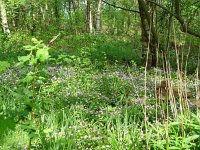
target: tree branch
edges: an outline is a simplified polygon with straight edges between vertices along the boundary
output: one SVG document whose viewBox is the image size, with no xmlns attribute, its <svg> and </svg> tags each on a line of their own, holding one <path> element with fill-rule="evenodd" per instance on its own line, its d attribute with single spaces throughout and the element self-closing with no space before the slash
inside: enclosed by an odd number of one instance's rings
<svg viewBox="0 0 200 150">
<path fill-rule="evenodd" d="M 49 46 L 62 34 L 60 33 L 59 33 L 55 36 L 49 41 L 47 46 Z"/>
<path fill-rule="evenodd" d="M 200 33 L 194 30 L 188 26 L 188 22 L 187 24 L 184 19 L 179 15 L 172 12 L 165 7 L 153 1 L 149 0 L 146 0 L 149 2 L 161 8 L 167 12 L 169 14 L 176 18 L 179 22 L 182 28 L 182 30 L 181 28 L 182 32 L 184 32 L 194 36 L 200 38 Z M 125 8 L 123 7 L 117 6 L 114 4 L 112 4 L 104 0 L 102 2 L 113 7 L 118 8 L 122 10 L 128 11 L 136 13 L 140 14 L 139 13 L 139 11 Z M 197 3 L 200 1 L 195 2 Z"/>
<path fill-rule="evenodd" d="M 139 11 L 125 8 L 123 7 L 117 6 L 114 4 L 112 4 L 104 0 L 102 0 L 102 2 L 115 8 L 119 8 L 119 9 L 131 12 L 138 13 L 139 15 Z"/>
<path fill-rule="evenodd" d="M 146 0 L 149 2 L 156 5 L 157 6 L 161 8 L 167 12 L 169 14 L 173 16 L 178 20 L 181 25 L 182 29 L 181 28 L 182 32 L 184 32 L 190 34 L 196 37 L 200 38 L 200 33 L 196 31 L 195 31 L 189 27 L 188 26 L 188 25 L 185 21 L 180 15 L 176 14 L 175 14 L 172 12 L 168 10 L 168 9 L 161 5 L 153 1 L 149 0 Z"/>
</svg>

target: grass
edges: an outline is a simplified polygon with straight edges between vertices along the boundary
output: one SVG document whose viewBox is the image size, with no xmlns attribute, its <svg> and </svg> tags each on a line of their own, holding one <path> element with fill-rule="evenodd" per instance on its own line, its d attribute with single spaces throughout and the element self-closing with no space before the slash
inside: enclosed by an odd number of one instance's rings
<svg viewBox="0 0 200 150">
<path fill-rule="evenodd" d="M 1 120 L 0 125 L 5 127 L 0 130 L 0 149 L 36 149 L 40 150 L 81 149 L 117 150 L 142 149 L 200 149 L 200 122 L 198 109 L 191 106 L 190 110 L 181 110 L 177 97 L 175 102 L 177 115 L 174 115 L 171 109 L 165 101 L 157 100 L 154 95 L 155 82 L 165 78 L 165 73 L 159 70 L 148 70 L 145 82 L 145 69 L 136 65 L 131 58 L 135 56 L 131 51 L 129 44 L 112 42 L 110 45 L 107 43 L 102 44 L 101 41 L 97 41 L 103 45 L 94 44 L 92 47 L 88 41 L 81 49 L 77 48 L 78 55 L 69 55 L 65 53 L 59 56 L 57 52 L 54 59 L 52 59 L 46 64 L 41 65 L 42 74 L 37 75 L 46 78 L 43 82 L 38 81 L 28 83 L 21 82 L 24 77 L 31 69 L 31 67 L 16 67 L 12 66 L 0 74 L 0 116 Z M 178 78 L 176 72 L 172 72 L 172 76 L 175 83 L 178 83 Z M 124 58 L 131 62 L 133 65 L 124 65 Z M 195 83 L 194 79 L 188 78 L 188 82 Z M 94 52 L 98 52 L 106 57 L 101 57 Z M 192 87 L 194 92 L 196 87 Z M 125 47 L 124 52 L 120 53 Z"/>
</svg>

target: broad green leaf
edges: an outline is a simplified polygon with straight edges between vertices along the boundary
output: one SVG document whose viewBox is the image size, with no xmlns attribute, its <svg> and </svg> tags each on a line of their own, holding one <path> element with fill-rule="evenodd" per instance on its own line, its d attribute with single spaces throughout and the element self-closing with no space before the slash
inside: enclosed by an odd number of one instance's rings
<svg viewBox="0 0 200 150">
<path fill-rule="evenodd" d="M 26 76 L 23 80 L 23 82 L 29 83 L 35 78 L 32 76 Z"/>
<path fill-rule="evenodd" d="M 37 64 L 37 58 L 31 57 L 30 62 L 29 60 L 29 65 L 33 65 Z"/>
<path fill-rule="evenodd" d="M 36 58 L 40 60 L 42 62 L 46 61 L 46 59 L 47 61 L 50 56 L 48 50 L 48 48 L 41 48 L 43 49 L 39 49 L 36 53 Z"/>
<path fill-rule="evenodd" d="M 26 83 L 30 83 L 34 78 L 34 73 L 33 72 L 29 72 L 26 76 L 22 81 L 22 82 Z"/>
<path fill-rule="evenodd" d="M 45 81 L 47 79 L 45 77 L 39 76 L 38 79 L 41 80 Z"/>
<path fill-rule="evenodd" d="M 6 61 L 0 61 L 0 72 L 4 71 L 4 70 L 10 66 L 10 65 L 11 64 Z"/>
<path fill-rule="evenodd" d="M 22 56 L 18 57 L 18 60 L 22 63 L 24 63 L 30 60 L 31 56 L 32 55 L 28 55 L 26 56 Z"/>
</svg>

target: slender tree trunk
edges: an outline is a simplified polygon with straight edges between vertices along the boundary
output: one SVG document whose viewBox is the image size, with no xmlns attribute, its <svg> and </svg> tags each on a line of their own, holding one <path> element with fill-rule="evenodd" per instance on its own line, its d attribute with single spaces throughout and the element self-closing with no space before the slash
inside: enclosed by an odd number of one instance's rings
<svg viewBox="0 0 200 150">
<path fill-rule="evenodd" d="M 68 13 L 70 17 L 71 17 L 71 12 L 72 4 L 71 0 L 68 0 Z M 70 19 L 71 19 L 71 18 L 70 18 Z"/>
<path fill-rule="evenodd" d="M 56 21 L 59 25 L 60 19 L 59 6 L 59 1 L 58 0 L 54 0 L 54 10 Z"/>
<path fill-rule="evenodd" d="M 72 12 L 72 1 L 70 0 L 68 0 L 68 10 L 67 8 L 69 18 L 69 22 L 70 26 L 69 24 L 70 28 L 70 30 L 72 33 L 74 29 L 73 28 Z"/>
<path fill-rule="evenodd" d="M 92 15 L 91 2 L 91 0 L 87 0 L 87 13 L 86 11 L 87 15 L 87 29 L 89 33 L 92 33 L 93 31 L 93 22 L 92 17 L 93 19 Z"/>
<path fill-rule="evenodd" d="M 2 25 L 4 33 L 5 33 L 9 35 L 10 33 L 10 32 L 7 19 L 7 15 L 5 5 L 4 0 L 0 0 L 0 8 L 2 21 Z"/>
<path fill-rule="evenodd" d="M 71 0 L 70 0 L 71 2 L 74 15 L 74 22 L 71 24 L 78 25 L 79 25 L 81 21 L 80 18 L 80 12 L 79 1 Z M 74 29 L 76 34 L 78 34 L 80 32 L 79 27 L 78 29 L 75 25 L 74 27 L 76 27 Z"/>
<path fill-rule="evenodd" d="M 97 9 L 96 22 L 96 31 L 97 33 L 101 32 L 101 10 L 102 4 L 102 0 L 99 0 L 98 3 Z"/>
<path fill-rule="evenodd" d="M 17 23 L 16 24 L 17 19 L 15 18 L 17 18 L 15 14 L 13 9 L 11 8 L 10 10 L 12 15 L 11 19 L 12 25 L 15 29 L 14 30 L 16 29 Z"/>
<path fill-rule="evenodd" d="M 46 2 L 44 7 L 45 19 L 44 28 L 48 28 L 47 27 L 50 22 L 50 17 L 51 19 L 50 14 L 51 13 L 47 13 L 49 12 L 49 7 L 47 2 Z"/>
<path fill-rule="evenodd" d="M 128 34 L 131 24 L 131 15 L 129 11 L 128 15 L 127 22 L 126 34 Z"/>
<path fill-rule="evenodd" d="M 44 20 L 44 23 L 46 19 L 45 18 L 45 13 L 46 13 L 44 8 L 41 6 L 40 9 L 41 14 L 43 22 Z"/>
<path fill-rule="evenodd" d="M 35 24 L 36 18 L 35 20 L 34 6 L 32 2 L 31 3 L 31 22 L 32 20 L 30 29 L 31 33 L 32 37 L 33 36 L 35 32 L 36 28 L 36 22 Z"/>
<path fill-rule="evenodd" d="M 73 8 L 74 12 L 75 12 L 77 8 L 74 0 L 70 0 L 72 3 Z"/>
</svg>

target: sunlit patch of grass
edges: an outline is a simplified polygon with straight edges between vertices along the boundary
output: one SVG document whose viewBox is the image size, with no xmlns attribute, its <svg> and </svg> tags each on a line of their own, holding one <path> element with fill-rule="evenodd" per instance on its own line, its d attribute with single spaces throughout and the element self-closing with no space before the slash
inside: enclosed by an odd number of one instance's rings
<svg viewBox="0 0 200 150">
<path fill-rule="evenodd" d="M 2 138 L 1 142 L 2 146 L 1 144 L 0 149 L 5 150 L 10 149 L 14 149 L 19 150 L 28 148 L 28 144 L 29 138 L 26 132 L 25 132 L 18 127 L 17 127 L 15 131 L 10 131 Z"/>
</svg>

